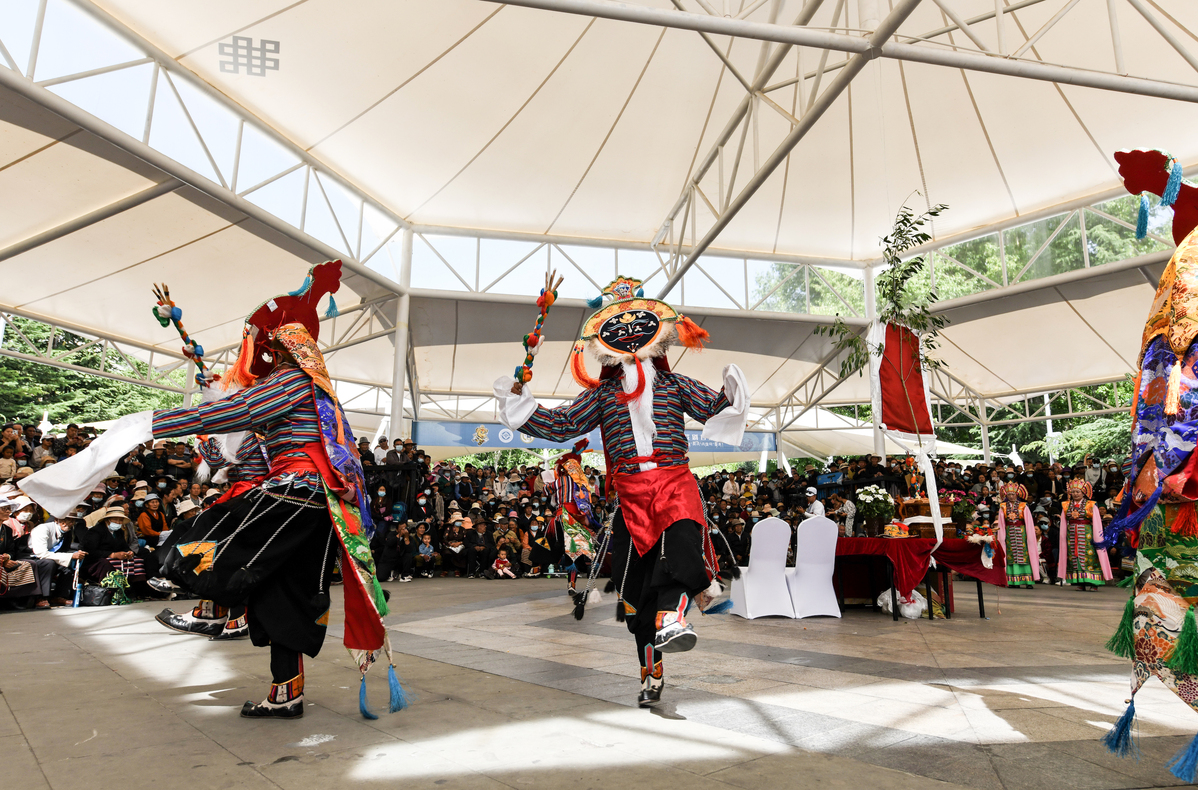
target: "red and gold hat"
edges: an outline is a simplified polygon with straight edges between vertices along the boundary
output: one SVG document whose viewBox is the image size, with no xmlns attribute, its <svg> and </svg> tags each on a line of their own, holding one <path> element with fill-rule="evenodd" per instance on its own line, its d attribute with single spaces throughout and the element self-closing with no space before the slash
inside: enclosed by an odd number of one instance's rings
<svg viewBox="0 0 1198 790">
<path fill-rule="evenodd" d="M 237 360 L 223 379 L 231 385 L 247 386 L 270 372 L 274 364 L 270 344 L 276 330 L 285 325 L 299 323 L 314 341 L 318 338 L 320 317 L 317 308 L 324 295 L 330 296 L 326 317 L 337 315 L 336 305 L 332 295 L 340 288 L 341 260 L 313 265 L 300 288 L 287 294 L 277 296 L 262 303 L 246 319 L 241 347 Z"/>
<path fill-rule="evenodd" d="M 1005 499 L 1009 493 L 1014 492 L 1019 501 L 1025 501 L 1029 498 L 1027 490 L 1023 485 L 1013 481 L 1011 481 L 1001 485 L 998 490 L 999 494 Z"/>
<path fill-rule="evenodd" d="M 641 279 L 618 276 L 603 289 L 600 296 L 588 302 L 588 306 L 598 309 L 584 322 L 580 338 L 575 344 L 572 354 L 571 371 L 577 383 L 586 388 L 597 387 L 599 382 L 587 375 L 582 355 L 588 348 L 605 366 L 618 364 L 625 361 L 648 360 L 664 355 L 669 347 L 676 344 L 700 351 L 709 337 L 708 333 L 665 302 L 645 296 Z"/>
<path fill-rule="evenodd" d="M 1085 499 L 1090 499 L 1093 494 L 1092 485 L 1083 478 L 1074 478 L 1069 481 L 1067 485 L 1067 492 L 1071 495 L 1076 491 L 1081 491 Z"/>
</svg>

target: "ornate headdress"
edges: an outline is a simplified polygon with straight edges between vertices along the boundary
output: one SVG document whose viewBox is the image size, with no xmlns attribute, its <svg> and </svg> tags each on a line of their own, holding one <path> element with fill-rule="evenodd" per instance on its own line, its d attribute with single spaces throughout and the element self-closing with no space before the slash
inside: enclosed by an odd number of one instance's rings
<svg viewBox="0 0 1198 790">
<path fill-rule="evenodd" d="M 1000 495 L 1005 499 L 1009 493 L 1015 493 L 1019 501 L 1025 501 L 1029 498 L 1027 490 L 1022 484 L 1012 481 L 1001 485 L 998 490 Z"/>
<path fill-rule="evenodd" d="M 645 297 L 640 279 L 618 276 L 587 304 L 596 311 L 584 322 L 580 338 L 575 344 L 571 358 L 571 371 L 575 381 L 585 388 L 595 388 L 600 382 L 587 374 L 583 357 L 584 350 L 588 350 L 605 366 L 615 366 L 625 361 L 644 361 L 664 356 L 669 347 L 676 344 L 697 350 L 702 349 L 709 336 L 707 332 L 663 301 Z M 605 297 L 611 300 L 604 305 Z"/>
<path fill-rule="evenodd" d="M 318 338 L 320 317 L 317 310 L 320 301 L 327 293 L 329 300 L 326 317 L 337 315 L 337 308 L 332 296 L 340 287 L 341 260 L 314 265 L 299 289 L 263 302 L 246 318 L 242 343 L 237 360 L 224 378 L 226 382 L 240 386 L 248 386 L 269 372 L 273 366 L 270 344 L 277 330 L 284 325 L 299 324 L 311 337 L 313 345 Z"/>
<path fill-rule="evenodd" d="M 1082 491 L 1084 499 L 1090 499 L 1093 494 L 1092 485 L 1083 478 L 1074 478 L 1069 481 L 1067 485 L 1067 492 L 1071 495 L 1076 491 Z"/>
</svg>

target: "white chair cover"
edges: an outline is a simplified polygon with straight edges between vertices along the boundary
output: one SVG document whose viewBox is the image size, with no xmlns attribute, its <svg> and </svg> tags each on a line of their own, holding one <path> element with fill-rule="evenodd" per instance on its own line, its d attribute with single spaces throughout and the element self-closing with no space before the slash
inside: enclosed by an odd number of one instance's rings
<svg viewBox="0 0 1198 790">
<path fill-rule="evenodd" d="M 733 580 L 731 599 L 734 603 L 730 613 L 749 619 L 773 615 L 793 618 L 795 615 L 786 581 L 786 560 L 791 534 L 790 526 L 780 519 L 771 517 L 757 523 L 752 529 L 749 565 L 741 568 L 741 578 Z"/>
<path fill-rule="evenodd" d="M 842 617 L 833 583 L 833 578 L 838 527 L 833 521 L 824 517 L 814 517 L 805 520 L 797 527 L 796 568 L 787 572 L 787 583 L 794 610 L 798 618 L 822 616 Z"/>
</svg>

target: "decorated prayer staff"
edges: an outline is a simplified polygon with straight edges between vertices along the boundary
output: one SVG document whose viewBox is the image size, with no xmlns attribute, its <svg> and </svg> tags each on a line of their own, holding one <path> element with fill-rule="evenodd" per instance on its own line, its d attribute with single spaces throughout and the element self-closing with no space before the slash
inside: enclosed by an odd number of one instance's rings
<svg viewBox="0 0 1198 790">
<path fill-rule="evenodd" d="M 197 368 L 195 382 L 202 388 L 206 388 L 219 377 L 214 376 L 210 377 L 208 370 L 203 360 L 204 349 L 189 336 L 182 323 L 182 311 L 171 299 L 169 289 L 166 284 L 157 285 L 153 285 L 153 292 L 158 301 L 152 312 L 159 324 L 163 327 L 173 324 L 184 343 L 182 351 L 186 358 L 193 361 Z"/>
<path fill-rule="evenodd" d="M 641 672 L 640 707 L 650 707 L 660 702 L 664 681 L 662 653 L 690 650 L 698 638 L 685 616 L 692 602 L 704 592 L 718 593 L 718 559 L 706 527 L 704 507 L 696 481 L 690 473 L 684 424 L 686 414 L 704 424 L 703 438 L 738 446 L 742 438 L 749 406 L 747 382 L 736 364 L 725 367 L 721 393 L 671 371 L 665 354 L 674 344 L 700 350 L 708 334 L 663 301 L 645 297 L 639 280 L 617 276 L 590 305 L 594 310 L 571 354 L 571 371 L 584 392 L 571 404 L 554 409 L 543 409 L 519 380 L 503 377 L 493 384 L 501 421 L 509 428 L 537 438 L 563 443 L 600 428 L 604 442 L 608 494 L 618 494 L 618 506 L 611 524 L 612 577 L 628 630 L 634 635 Z M 604 366 L 598 379 L 588 376 L 582 354 L 588 350 Z M 574 597 L 577 613 L 581 616 L 586 592 Z M 604 552 L 601 547 L 595 554 L 595 565 Z M 568 468 L 559 473 L 573 480 Z"/>
<path fill-rule="evenodd" d="M 1156 677 L 1190 706 L 1198 711 L 1198 633 L 1193 606 L 1198 600 L 1198 519 L 1194 514 L 1198 491 L 1198 403 L 1195 364 L 1198 358 L 1198 229 L 1198 190 L 1181 181 L 1179 164 L 1160 151 L 1121 151 L 1115 155 L 1128 190 L 1135 194 L 1147 191 L 1167 194 L 1176 189 L 1172 232 L 1179 244 L 1161 278 L 1143 333 L 1132 407 L 1132 453 L 1117 515 L 1094 548 L 1102 554 L 1118 544 L 1134 561 L 1133 589 L 1116 632 L 1107 643 L 1107 648 L 1133 662 L 1131 697 L 1125 712 L 1103 740 L 1109 751 L 1122 756 L 1139 755 L 1133 734 L 1135 719 L 1134 696 L 1149 678 Z M 1198 777 L 1198 741 L 1197 737 L 1167 765 L 1175 776 L 1190 784 Z M 1106 576 L 1106 569 L 1091 563 L 1088 556 L 1076 550 L 1070 554 L 1076 578 L 1091 584 Z M 1083 547 L 1090 524 L 1082 507 L 1075 516 Z"/>
<path fill-rule="evenodd" d="M 540 310 L 532 332 L 524 336 L 523 343 L 526 354 L 524 362 L 516 370 L 514 379 L 520 385 L 531 381 L 534 358 L 541 348 L 544 341 L 542 332 L 544 323 L 550 308 L 557 299 L 557 290 L 560 286 L 564 278 L 557 275 L 556 270 L 546 274 L 545 286 L 541 291 L 536 303 Z"/>
</svg>

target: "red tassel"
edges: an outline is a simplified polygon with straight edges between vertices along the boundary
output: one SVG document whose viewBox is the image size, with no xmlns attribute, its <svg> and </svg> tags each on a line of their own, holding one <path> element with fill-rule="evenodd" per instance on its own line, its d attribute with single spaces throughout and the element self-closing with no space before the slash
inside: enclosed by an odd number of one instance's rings
<svg viewBox="0 0 1198 790">
<path fill-rule="evenodd" d="M 250 373 L 250 368 L 253 363 L 254 347 L 253 341 L 249 333 L 245 332 L 243 336 L 243 340 L 236 360 L 231 368 L 227 372 L 224 380 L 226 389 L 230 386 L 247 387 L 253 384 L 257 378 Z"/>
<path fill-rule="evenodd" d="M 1172 416 L 1178 414 L 1180 407 L 1181 365 L 1182 360 L 1179 358 L 1174 364 L 1170 372 L 1164 410 L 1166 415 Z"/>
<path fill-rule="evenodd" d="M 645 389 L 645 375 L 640 358 L 634 356 L 638 377 L 637 385 L 631 393 L 624 392 L 622 388 L 616 395 L 617 401 L 621 404 L 625 405 L 640 398 Z"/>
<path fill-rule="evenodd" d="M 1195 510 L 1195 504 L 1192 502 L 1185 502 L 1178 506 L 1178 510 L 1172 526 L 1171 531 L 1185 537 L 1193 537 L 1198 536 L 1198 515 Z"/>
<path fill-rule="evenodd" d="M 576 343 L 571 353 L 570 369 L 575 382 L 585 389 L 594 389 L 601 385 L 599 381 L 589 376 L 586 370 L 585 361 L 583 354 L 583 347 L 580 343 Z"/>
<path fill-rule="evenodd" d="M 678 339 L 681 344 L 691 350 L 701 351 L 710 338 L 710 334 L 685 316 L 680 316 L 675 323 Z"/>
</svg>

